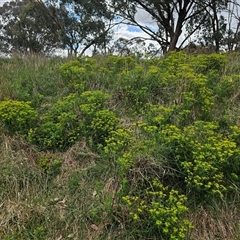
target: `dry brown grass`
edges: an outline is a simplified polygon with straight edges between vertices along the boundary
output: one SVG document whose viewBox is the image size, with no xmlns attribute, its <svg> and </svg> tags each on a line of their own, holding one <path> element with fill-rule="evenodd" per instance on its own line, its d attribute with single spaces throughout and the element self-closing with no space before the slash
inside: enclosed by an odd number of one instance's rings
<svg viewBox="0 0 240 240">
<path fill-rule="evenodd" d="M 64 161 L 62 167 L 63 169 L 67 169 L 77 167 L 83 169 L 81 170 L 85 170 L 96 165 L 95 161 L 100 158 L 99 157 L 99 156 L 91 151 L 87 145 L 88 144 L 84 141 L 81 141 L 76 143 L 64 153 L 63 153 L 62 157 Z"/>
<path fill-rule="evenodd" d="M 63 159 L 62 171 L 54 180 L 54 185 L 44 180 L 44 176 L 41 173 L 37 161 L 42 154 L 48 154 L 39 152 L 20 138 L 2 135 L 2 141 L 0 147 L 1 152 L 0 163 L 2 167 L 2 174 L 0 177 L 1 188 L 3 191 L 0 197 L 0 238 L 4 240 L 8 236 L 24 235 L 26 231 L 34 233 L 38 227 L 44 226 L 48 226 L 51 233 L 45 239 L 51 240 L 60 239 L 70 239 L 74 240 L 83 239 L 102 239 L 102 235 L 107 239 L 116 239 L 120 233 L 124 231 L 124 224 L 120 218 L 116 216 L 114 218 L 109 214 L 117 211 L 117 193 L 122 188 L 115 176 L 110 176 L 106 173 L 102 173 L 103 177 L 102 182 L 102 187 L 98 190 L 93 179 L 92 183 L 83 177 L 77 177 L 82 172 L 89 172 L 96 167 L 96 163 L 99 159 L 99 156 L 91 152 L 84 141 L 77 143 L 64 153 L 59 152 L 55 153 L 59 158 Z M 77 180 L 72 180 L 75 187 L 78 192 L 71 193 L 66 190 L 66 186 L 73 177 L 75 175 Z M 95 211 L 100 216 L 100 220 L 92 216 L 91 211 Z M 107 200 L 111 205 L 106 210 L 104 205 Z M 114 225 L 118 225 L 119 230 L 114 229 Z M 32 175 L 36 177 L 31 179 Z"/>
<path fill-rule="evenodd" d="M 216 209 L 212 209 L 209 207 L 203 208 L 205 207 L 200 207 L 195 211 L 190 214 L 189 218 L 195 227 L 193 231 L 191 236 L 193 240 L 236 240 L 240 239 L 240 213 L 239 204 L 235 205 L 228 204 L 230 205 L 225 204 L 225 205 L 220 206 Z"/>
<path fill-rule="evenodd" d="M 128 215 L 127 209 L 122 205 L 118 203 L 117 194 L 121 189 L 121 185 L 113 171 L 111 174 L 103 172 L 98 176 L 102 186 L 99 190 L 96 186 L 94 179 L 91 183 L 91 177 L 78 177 L 75 181 L 77 192 L 73 193 L 68 192 L 66 186 L 72 177 L 84 172 L 90 173 L 98 168 L 99 156 L 91 151 L 84 141 L 77 143 L 64 153 L 55 153 L 63 160 L 62 171 L 54 180 L 54 185 L 45 181 L 37 163 L 38 156 L 43 153 L 39 152 L 20 138 L 2 135 L 2 140 L 0 146 L 1 155 L 0 162 L 2 170 L 0 178 L 1 189 L 5 192 L 0 193 L 0 238 L 5 240 L 7 235 L 21 234 L 25 231 L 36 231 L 38 226 L 49 227 L 49 232 L 45 229 L 47 235 L 46 240 L 56 240 L 70 239 L 74 240 L 85 239 L 91 240 L 104 239 L 131 239 L 130 233 L 127 233 Z M 210 206 L 206 207 L 201 206 L 197 210 L 190 212 L 188 217 L 195 227 L 191 235 L 191 240 L 240 240 L 240 196 L 236 196 L 235 202 L 216 204 L 215 208 Z M 163 170 L 158 166 L 148 161 L 143 162 L 139 165 L 137 165 L 129 172 L 129 176 L 135 185 L 143 178 L 151 175 L 155 175 Z M 90 211 L 96 211 L 100 219 L 96 219 L 91 215 Z M 108 208 L 105 208 L 105 202 L 110 202 Z"/>
</svg>

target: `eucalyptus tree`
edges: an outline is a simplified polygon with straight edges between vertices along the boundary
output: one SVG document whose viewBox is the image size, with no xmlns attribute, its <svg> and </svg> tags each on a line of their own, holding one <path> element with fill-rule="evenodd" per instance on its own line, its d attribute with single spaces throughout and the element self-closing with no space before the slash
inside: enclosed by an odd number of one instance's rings
<svg viewBox="0 0 240 240">
<path fill-rule="evenodd" d="M 234 51 L 239 51 L 240 49 L 240 1 L 238 0 L 231 0 L 228 4 L 228 9 L 226 17 L 227 19 L 227 26 L 226 35 L 224 39 L 224 42 L 226 46 L 226 50 L 231 51 L 236 50 Z"/>
<path fill-rule="evenodd" d="M 15 53 L 24 54 L 32 53 L 37 54 L 51 54 L 54 50 L 60 46 L 60 41 L 58 33 L 56 29 L 56 24 L 52 22 L 45 10 L 39 2 L 33 0 L 29 1 L 25 0 L 16 0 L 4 4 L 0 9 L 0 50 L 2 53 L 9 54 Z"/>
<path fill-rule="evenodd" d="M 63 48 L 68 49 L 69 53 L 76 55 L 79 51 L 81 55 L 84 54 L 86 50 L 93 46 L 94 48 L 105 49 L 112 36 L 113 20 L 114 15 L 109 11 L 108 6 L 106 2 L 101 0 L 46 0 L 48 1 L 39 0 L 37 1 L 43 4 L 42 5 L 46 6 L 46 11 L 54 22 L 57 24 L 58 28 L 61 32 L 62 42 Z M 51 11 L 52 8 L 56 11 Z"/>
<path fill-rule="evenodd" d="M 196 32 L 195 37 L 196 41 L 202 45 L 200 46 L 215 48 L 215 52 L 219 52 L 220 48 L 225 44 L 225 39 L 227 32 L 227 18 L 226 18 L 230 1 L 223 0 L 219 1 L 212 0 L 208 0 L 201 3 L 196 7 L 204 7 L 203 17 L 204 21 L 199 26 L 199 20 L 198 16 L 193 17 L 188 23 L 187 29 L 191 29 L 192 27 L 196 27 Z"/>
<path fill-rule="evenodd" d="M 220 39 L 224 29 L 224 23 L 223 19 L 219 18 L 219 11 L 223 11 L 226 7 L 229 1 L 220 1 L 210 0 L 206 1 L 198 0 L 165 0 L 161 1 L 155 0 L 120 0 L 116 1 L 112 0 L 111 5 L 115 10 L 117 15 L 123 19 L 124 19 L 126 24 L 137 26 L 149 36 L 149 39 L 156 41 L 160 46 L 163 53 L 180 48 L 198 31 L 205 27 L 214 39 L 217 49 L 219 49 Z M 143 19 L 139 19 L 138 15 L 143 13 L 151 18 L 151 23 L 147 23 Z"/>
<path fill-rule="evenodd" d="M 121 37 L 114 41 L 110 49 L 110 52 L 114 53 L 112 54 L 116 53 L 121 56 L 134 56 L 139 58 L 152 56 L 156 56 L 159 54 L 158 50 L 154 44 L 146 42 L 144 38 L 140 37 L 135 37 L 131 39 L 128 39 Z"/>
</svg>

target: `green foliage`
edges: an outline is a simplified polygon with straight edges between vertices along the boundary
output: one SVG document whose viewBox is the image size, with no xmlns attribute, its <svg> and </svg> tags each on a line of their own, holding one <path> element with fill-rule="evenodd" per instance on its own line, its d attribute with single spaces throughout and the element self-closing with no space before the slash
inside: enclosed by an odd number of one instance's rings
<svg viewBox="0 0 240 240">
<path fill-rule="evenodd" d="M 162 59 L 140 60 L 115 56 L 87 58 L 81 58 L 61 66 L 62 79 L 57 70 L 59 66 L 55 60 L 47 61 L 48 68 L 34 60 L 26 62 L 20 58 L 0 63 L 3 67 L 0 84 L 4 91 L 0 93 L 0 99 L 7 99 L 8 94 L 19 100 L 32 98 L 30 93 L 34 92 L 34 110 L 30 102 L 9 100 L 0 102 L 0 113 L 1 129 L 3 133 L 2 144 L 10 131 L 14 144 L 12 151 L 7 140 L 3 146 L 7 147 L 2 159 L 9 155 L 4 166 L 0 197 L 13 196 L 20 191 L 17 202 L 21 199 L 31 199 L 28 194 L 22 196 L 22 190 L 31 192 L 35 187 L 30 184 L 34 182 L 36 189 L 47 188 L 42 190 L 45 195 L 52 194 L 53 199 L 60 195 L 67 198 L 52 209 L 43 197 L 43 209 L 48 208 L 41 216 L 46 215 L 43 222 L 39 221 L 34 224 L 29 223 L 31 219 L 26 220 L 23 225 L 25 230 L 19 231 L 19 236 L 24 239 L 30 236 L 56 238 L 55 234 L 60 230 L 63 239 L 76 230 L 78 239 L 88 239 L 93 237 L 97 239 L 128 239 L 130 235 L 134 238 L 173 239 L 187 239 L 190 225 L 184 217 L 195 215 L 185 206 L 205 206 L 210 203 L 235 198 L 240 189 L 240 178 L 239 75 L 236 71 L 233 75 L 230 69 L 240 69 L 231 65 L 236 61 L 226 62 L 227 55 L 199 55 L 188 55 L 183 52 L 174 52 Z M 89 229 L 82 231 L 75 229 L 86 227 L 86 221 L 96 229 L 103 226 L 111 231 L 94 231 L 89 236 Z M 13 163 L 23 151 L 25 155 L 17 162 L 16 168 L 12 169 L 12 174 L 4 175 L 10 169 L 9 160 L 14 158 Z M 15 132 L 27 135 L 28 143 L 19 142 L 14 137 Z M 48 232 L 48 218 L 54 223 L 55 233 Z M 5 64 L 11 64 L 8 69 L 18 66 L 15 74 L 13 70 L 7 72 Z M 66 159 L 66 166 L 65 171 L 61 171 L 62 159 Z M 12 77 L 13 83 L 12 89 L 6 82 Z M 14 239 L 18 234 L 7 235 Z M 34 67 L 29 72 L 25 72 L 30 66 Z M 38 171 L 39 175 L 34 176 L 34 171 Z M 31 176 L 23 171 L 31 171 Z M 11 186 L 16 186 L 15 190 L 11 191 Z M 46 77 L 49 73 L 52 81 Z M 59 219 L 55 215 L 61 212 Z M 96 236 L 100 232 L 105 235 Z M 57 206 L 62 211 L 56 211 Z M 31 144 L 37 147 L 32 149 Z M 39 202 L 37 197 L 34 201 Z"/>
<path fill-rule="evenodd" d="M 235 161 L 235 165 L 232 161 L 232 158 L 239 158 L 239 150 L 238 150 L 235 142 L 218 132 L 218 127 L 217 123 L 209 122 L 197 121 L 191 126 L 187 126 L 182 130 L 173 125 L 169 125 L 167 126 L 159 132 L 161 141 L 164 146 L 166 153 L 166 157 L 172 159 L 171 161 L 175 162 L 180 170 L 180 174 L 183 177 L 187 187 L 191 191 L 193 191 L 198 194 L 203 200 L 204 194 L 207 198 L 212 195 L 216 195 L 223 196 L 226 191 L 229 190 L 229 186 L 225 179 L 227 171 L 230 173 L 235 174 L 239 171 L 239 166 Z"/>
<path fill-rule="evenodd" d="M 140 196 L 128 195 L 123 197 L 123 201 L 128 205 L 129 209 L 129 214 L 133 221 L 133 229 L 135 224 L 136 224 L 145 228 L 148 227 L 149 231 L 146 233 L 150 236 L 157 236 L 161 239 L 178 240 L 182 239 L 186 239 L 187 233 L 192 226 L 190 222 L 186 219 L 184 219 L 184 215 L 189 209 L 184 205 L 187 200 L 186 196 L 182 195 L 176 190 L 164 186 L 158 179 L 154 179 L 152 182 L 150 187 L 144 190 Z M 139 229 L 140 231 L 143 229 Z"/>
<path fill-rule="evenodd" d="M 87 57 L 79 58 L 64 64 L 60 67 L 60 71 L 63 77 L 71 88 L 75 83 L 83 83 L 84 89 L 89 90 L 95 90 L 104 89 L 108 90 L 112 88 L 116 88 L 119 84 L 117 82 L 121 83 L 124 75 L 132 71 L 136 64 L 136 60 L 131 57 L 126 58 L 126 57 L 109 56 L 103 59 L 96 57 L 91 58 Z"/>
<path fill-rule="evenodd" d="M 61 171 L 61 166 L 63 161 L 58 157 L 54 154 L 45 154 L 47 155 L 42 155 L 38 160 L 38 164 L 49 177 L 54 177 L 60 173 Z"/>
<path fill-rule="evenodd" d="M 85 80 L 84 77 L 87 74 L 86 69 L 85 69 L 83 64 L 78 60 L 74 60 L 67 63 L 61 65 L 60 69 L 61 73 L 67 80 L 72 82 L 73 81 L 80 80 Z"/>
<path fill-rule="evenodd" d="M 127 152 L 128 147 L 132 145 L 132 144 L 135 139 L 132 135 L 132 130 L 127 128 L 119 128 L 111 132 L 111 134 L 107 140 L 106 138 L 106 145 L 104 148 L 104 152 L 110 157 L 114 157 L 121 156 L 126 150 Z"/>
<path fill-rule="evenodd" d="M 51 20 L 50 14 L 47 14 L 45 10 L 51 11 L 51 9 L 47 6 L 44 7 L 41 2 L 13 1 L 11 3 L 7 3 L 0 7 L 1 16 L 2 16 L 4 23 L 0 28 L 1 34 L 1 43 L 1 52 L 8 54 L 12 54 L 17 52 L 23 54 L 31 53 L 40 54 L 49 54 L 53 52 L 56 48 L 60 46 L 61 39 L 59 39 L 58 32 L 59 30 L 55 22 Z"/>
<path fill-rule="evenodd" d="M 149 126 L 150 125 L 155 126 L 159 128 L 162 128 L 164 125 L 172 123 L 174 121 L 172 121 L 174 113 L 174 107 L 166 107 L 162 105 L 158 105 L 149 103 L 147 104 L 146 104 L 144 109 L 142 112 L 142 113 L 146 118 L 146 120 Z"/>
<path fill-rule="evenodd" d="M 119 121 L 119 120 L 115 114 L 115 113 L 108 110 L 99 110 L 101 111 L 97 111 L 94 117 L 91 122 L 90 129 L 93 133 L 93 141 L 99 144 L 105 144 L 105 140 L 116 127 Z"/>
<path fill-rule="evenodd" d="M 227 62 L 227 55 L 225 54 L 213 54 L 207 55 L 201 54 L 197 56 L 195 61 L 193 63 L 194 68 L 195 66 L 196 71 L 200 73 L 207 74 L 214 72 L 219 75 L 224 68 L 224 67 Z"/>
<path fill-rule="evenodd" d="M 77 141 L 85 137 L 94 143 L 94 145 L 103 144 L 111 131 L 115 129 L 119 120 L 114 113 L 104 108 L 104 105 L 109 96 L 101 91 L 86 91 L 81 93 L 81 89 L 79 93 L 72 93 L 60 100 L 43 114 L 39 124 L 40 125 L 35 128 L 30 129 L 28 136 L 29 141 L 42 149 L 53 149 L 55 148 L 64 150 L 73 145 Z"/>
<path fill-rule="evenodd" d="M 109 97 L 109 95 L 101 91 L 97 90 L 95 91 L 87 91 L 83 92 L 80 96 L 80 109 L 85 118 L 93 118 L 93 117 L 97 111 L 102 110 L 104 107 L 105 102 L 106 102 Z"/>
<path fill-rule="evenodd" d="M 105 109 L 105 104 L 109 96 L 109 95 L 101 91 L 97 90 L 95 91 L 86 91 L 81 94 L 79 100 L 80 104 L 79 107 L 81 115 L 83 126 L 82 130 L 85 137 L 89 138 L 90 141 L 93 141 L 94 146 L 103 145 L 105 144 L 105 140 L 108 136 L 116 127 L 119 121 L 115 113 L 109 110 Z"/>
<path fill-rule="evenodd" d="M 5 126 L 8 130 L 9 132 L 14 133 L 14 132 L 25 133 L 35 124 L 38 113 L 30 106 L 30 102 L 17 101 L 11 100 L 0 101 L 0 120 Z"/>
<path fill-rule="evenodd" d="M 126 105 L 131 105 L 128 107 L 130 111 L 128 112 L 134 112 L 134 111 L 138 112 L 143 108 L 145 104 L 148 100 L 150 94 L 148 84 L 145 83 L 143 79 L 143 75 L 142 70 L 141 68 L 137 68 L 128 73 L 121 73 L 120 75 L 121 79 L 122 79 L 120 83 L 121 85 L 117 91 L 117 92 L 121 92 L 121 96 L 122 102 Z"/>
<path fill-rule="evenodd" d="M 65 149 L 74 144 L 76 141 L 80 139 L 81 127 L 81 121 L 78 120 L 78 112 L 75 108 L 77 103 L 77 99 L 78 99 L 76 94 L 70 94 L 62 100 L 60 100 L 47 111 L 42 117 L 37 127 L 30 129 L 28 136 L 28 140 L 32 143 L 37 145 L 41 149 L 51 149 L 55 148 L 60 149 Z"/>
<path fill-rule="evenodd" d="M 59 71 L 59 65 L 68 60 L 60 58 L 46 58 L 42 57 L 40 58 L 34 55 L 23 57 L 15 56 L 10 58 L 8 64 L 4 64 L 0 69 L 1 88 L 0 99 L 12 99 L 20 101 L 31 101 L 31 105 L 35 108 L 41 108 L 41 104 L 49 104 L 57 100 L 53 99 L 59 98 L 65 95 L 69 91 L 62 78 Z"/>
<path fill-rule="evenodd" d="M 108 70 L 109 69 L 113 74 L 116 74 L 122 72 L 126 72 L 130 71 L 135 67 L 136 63 L 136 59 L 130 56 L 125 57 L 115 56 L 109 56 L 104 60 L 104 64 Z"/>
</svg>

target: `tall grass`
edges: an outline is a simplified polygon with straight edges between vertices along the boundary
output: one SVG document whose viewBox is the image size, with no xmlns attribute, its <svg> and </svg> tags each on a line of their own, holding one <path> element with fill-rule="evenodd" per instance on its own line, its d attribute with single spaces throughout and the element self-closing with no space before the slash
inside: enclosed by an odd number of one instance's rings
<svg viewBox="0 0 240 240">
<path fill-rule="evenodd" d="M 15 56 L 10 59 L 1 59 L 0 78 L 0 84 L 1 88 L 0 97 L 1 100 L 6 99 L 11 99 L 27 101 L 32 101 L 35 107 L 39 107 L 41 103 L 47 99 L 51 99 L 58 98 L 64 94 L 65 90 L 65 84 L 63 80 L 59 71 L 59 68 L 61 64 L 67 61 L 67 59 L 57 58 L 49 58 L 39 57 L 32 55 L 22 58 Z"/>
</svg>

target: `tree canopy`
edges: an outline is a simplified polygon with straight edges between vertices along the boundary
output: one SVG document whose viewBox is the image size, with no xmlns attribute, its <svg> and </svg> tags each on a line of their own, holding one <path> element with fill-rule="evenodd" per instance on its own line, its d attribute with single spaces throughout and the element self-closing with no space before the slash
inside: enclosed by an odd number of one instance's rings
<svg viewBox="0 0 240 240">
<path fill-rule="evenodd" d="M 46 1 L 38 0 L 18 0 L 4 4 L 0 9 L 1 18 L 0 31 L 0 38 L 1 42 L 0 49 L 2 53 L 11 54 L 17 52 L 22 54 L 31 53 L 38 53 L 48 54 L 58 48 L 64 49 L 68 50 L 71 55 L 76 55 L 79 51 L 82 55 L 90 46 L 100 47 L 105 46 L 111 38 L 111 24 L 112 14 L 106 10 L 106 2 L 97 1 L 51 0 Z"/>
<path fill-rule="evenodd" d="M 1 19 L 0 30 L 0 36 L 1 44 L 0 42 L 1 52 L 7 54 L 16 53 L 25 54 L 29 53 L 46 54 L 50 54 L 55 49 L 59 47 L 60 40 L 58 35 L 58 31 L 56 28 L 56 24 L 52 22 L 49 16 L 46 12 L 42 5 L 35 1 L 20 1 L 19 0 L 6 3 L 0 8 Z"/>
<path fill-rule="evenodd" d="M 50 7 L 55 10 L 54 12 L 48 11 L 49 14 L 53 20 L 58 26 L 62 33 L 62 47 L 68 50 L 70 54 L 75 54 L 75 56 L 78 51 L 82 54 L 90 47 L 92 46 L 101 48 L 102 46 L 104 48 L 111 38 L 112 34 L 111 30 L 113 25 L 112 24 L 113 14 L 109 11 L 107 6 L 106 1 L 90 0 L 78 1 L 80 0 L 47 0 L 45 3 L 41 0 L 37 0 L 48 7 L 46 9 Z"/>
<path fill-rule="evenodd" d="M 70 55 L 84 54 L 87 49 L 92 47 L 94 52 L 101 51 L 102 53 L 113 52 L 112 47 L 121 54 L 131 53 L 136 47 L 130 46 L 138 44 L 141 49 L 147 39 L 156 42 L 159 49 L 155 53 L 160 51 L 165 54 L 172 50 L 181 49 L 189 43 L 193 41 L 203 47 L 214 49 L 215 53 L 221 50 L 233 50 L 239 48 L 239 35 L 240 19 L 238 12 L 240 5 L 237 0 L 223 0 L 219 1 L 211 0 L 204 1 L 198 0 L 167 0 L 163 1 L 149 0 L 61 0 L 18 0 L 3 4 L 0 8 L 0 49 L 2 53 L 10 54 L 14 52 L 24 53 L 38 53 L 49 54 L 56 49 L 60 48 L 68 51 Z M 132 40 L 128 39 L 124 40 L 124 36 L 120 36 L 119 40 L 112 41 L 114 32 L 114 26 L 120 23 L 135 26 L 145 33 L 145 37 L 141 41 L 141 36 L 135 36 Z M 151 20 L 147 23 L 145 19 L 139 17 L 141 14 Z"/>
<path fill-rule="evenodd" d="M 138 27 L 148 35 L 150 39 L 156 41 L 161 48 L 163 53 L 174 50 L 178 47 L 180 48 L 192 38 L 199 39 L 199 43 L 207 45 L 210 44 L 214 44 L 216 48 L 216 52 L 218 52 L 225 36 L 224 36 L 227 32 L 227 19 L 229 23 L 229 16 L 231 19 L 235 17 L 231 11 L 230 7 L 234 5 L 238 7 L 237 1 L 230 1 L 222 0 L 224 1 L 207 0 L 209 1 L 175 0 L 160 1 L 152 0 L 120 0 L 118 1 L 112 1 L 112 5 L 116 10 L 117 15 L 125 20 L 127 24 L 133 25 Z M 152 18 L 152 24 L 147 24 L 143 21 L 138 20 L 136 15 L 140 12 L 147 14 Z M 230 25 L 228 29 L 232 29 Z"/>
</svg>

